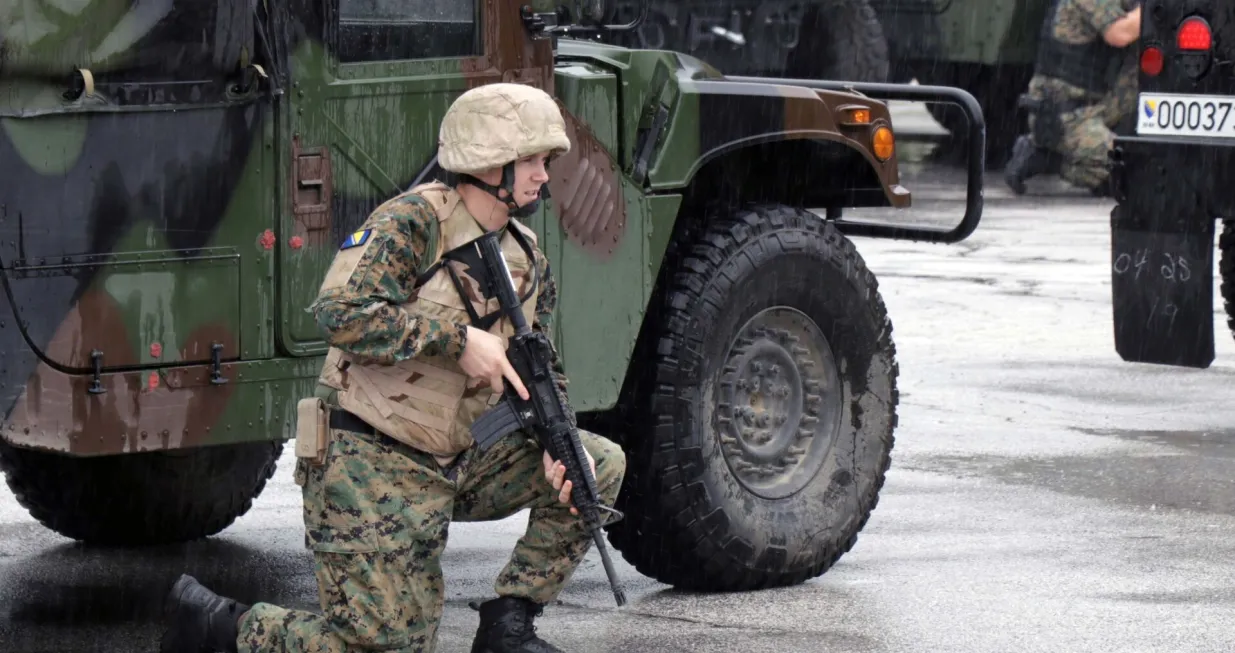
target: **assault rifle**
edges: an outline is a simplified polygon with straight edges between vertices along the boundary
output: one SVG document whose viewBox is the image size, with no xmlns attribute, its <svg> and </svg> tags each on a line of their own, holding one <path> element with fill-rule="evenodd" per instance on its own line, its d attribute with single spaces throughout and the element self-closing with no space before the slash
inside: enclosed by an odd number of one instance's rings
<svg viewBox="0 0 1235 653">
<path fill-rule="evenodd" d="M 499 240 L 503 232 L 499 230 L 482 236 L 477 242 L 492 295 L 497 296 L 502 314 L 511 320 L 516 332 L 508 341 L 507 356 L 529 393 L 529 400 L 523 400 L 508 382 L 504 382 L 503 399 L 475 420 L 469 430 L 482 450 L 500 438 L 521 429 L 533 434 L 552 459 L 565 465 L 565 478 L 572 483 L 571 500 L 591 534 L 601 558 L 618 606 L 627 603 L 603 539 L 600 511 L 606 511 L 619 520 L 623 514 L 601 503 L 596 483 L 577 429 L 570 418 L 572 409 L 557 391 L 551 371 L 552 347 L 544 333 L 532 329 L 523 316 L 514 283 L 501 251 Z"/>
</svg>

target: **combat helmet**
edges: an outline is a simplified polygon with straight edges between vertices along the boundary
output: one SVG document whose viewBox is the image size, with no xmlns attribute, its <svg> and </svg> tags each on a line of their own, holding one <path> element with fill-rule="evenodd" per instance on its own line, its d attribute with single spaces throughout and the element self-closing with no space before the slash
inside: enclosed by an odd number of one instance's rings
<svg viewBox="0 0 1235 653">
<path fill-rule="evenodd" d="M 472 89 L 460 95 L 446 112 L 439 130 L 439 166 L 459 176 L 460 180 L 485 190 L 506 205 L 512 217 L 526 217 L 536 210 L 539 200 L 523 207 L 516 205 L 514 195 L 514 165 L 519 158 L 542 152 L 561 154 L 571 151 L 571 144 L 566 134 L 565 123 L 557 104 L 549 94 L 533 86 L 511 83 L 493 83 Z M 502 167 L 502 180 L 497 187 L 477 179 L 473 174 L 498 167 Z M 542 188 L 541 197 L 547 197 L 547 188 Z M 506 198 L 501 197 L 499 190 L 506 190 Z"/>
</svg>

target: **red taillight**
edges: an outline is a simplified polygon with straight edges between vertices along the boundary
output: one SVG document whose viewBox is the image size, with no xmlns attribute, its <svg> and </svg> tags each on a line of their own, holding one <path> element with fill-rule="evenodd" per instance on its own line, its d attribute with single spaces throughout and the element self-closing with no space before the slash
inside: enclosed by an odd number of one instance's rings
<svg viewBox="0 0 1235 653">
<path fill-rule="evenodd" d="M 1210 27 L 1204 19 L 1195 16 L 1185 20 L 1181 25 L 1177 33 L 1177 49 L 1184 51 L 1207 51 L 1211 49 L 1212 38 Z"/>
<path fill-rule="evenodd" d="M 1140 60 L 1141 71 L 1150 76 L 1156 76 L 1162 72 L 1164 61 L 1163 53 L 1159 48 L 1150 46 L 1143 50 Z"/>
</svg>

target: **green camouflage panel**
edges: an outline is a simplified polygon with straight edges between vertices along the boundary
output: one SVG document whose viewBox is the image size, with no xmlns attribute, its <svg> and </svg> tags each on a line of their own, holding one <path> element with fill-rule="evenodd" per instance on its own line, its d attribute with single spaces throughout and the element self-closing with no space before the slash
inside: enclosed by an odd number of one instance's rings
<svg viewBox="0 0 1235 653">
<path fill-rule="evenodd" d="M 0 312 L 23 318 L 0 321 L 0 343 L 7 356 L 0 392 L 5 442 L 87 456 L 288 438 L 294 429 L 296 400 L 312 393 L 328 347 L 309 307 L 339 246 L 379 204 L 432 175 L 438 124 L 449 104 L 468 88 L 506 79 L 540 85 L 562 102 L 573 149 L 551 172 L 552 199 L 529 221 L 557 275 L 558 308 L 541 311 L 572 326 L 554 335 L 559 354 L 570 362 L 573 408 L 587 413 L 616 405 L 669 240 L 695 184 L 740 188 L 713 175 L 752 144 L 813 140 L 819 156 L 797 166 L 794 187 L 777 193 L 810 206 L 905 206 L 910 194 L 898 182 L 895 159 L 879 163 L 870 157 L 870 129 L 840 127 L 833 115 L 841 105 L 869 106 L 873 120 L 888 118 L 884 104 L 858 95 L 715 81 L 716 71 L 681 53 L 626 49 L 561 38 L 556 59 L 549 40 L 531 41 L 513 0 L 477 5 L 473 23 L 418 18 L 396 26 L 409 32 L 480 25 L 473 43 L 434 43 L 451 51 L 388 58 L 354 50 L 336 35 L 342 18 L 307 0 L 293 0 L 277 13 L 238 2 L 195 4 L 179 0 L 167 16 L 169 32 L 150 32 L 113 66 L 88 53 L 133 9 L 98 0 L 84 0 L 40 32 L 27 30 L 47 15 L 45 1 L 16 8 L 17 31 L 1 28 L 0 39 L 15 46 L 0 53 L 0 162 L 10 183 L 0 191 L 0 227 L 12 296 L 0 299 Z M 167 84 L 127 65 L 161 60 L 170 45 L 190 52 L 198 82 Z M 92 93 L 68 100 L 70 60 L 94 70 Z M 208 6 L 216 19 L 204 40 L 199 19 Z M 166 138 L 169 147 L 146 148 L 150 137 Z M 270 62 L 266 43 L 287 56 Z M 362 21 L 348 30 L 385 30 Z M 245 62 L 259 63 L 266 76 L 258 76 Z M 75 188 L 72 202 L 63 201 L 63 188 Z M 756 170 L 769 176 L 778 168 L 760 164 Z"/>
<path fill-rule="evenodd" d="M 303 486 L 306 545 L 314 551 L 322 615 L 257 602 L 240 623 L 240 653 L 306 652 L 339 653 L 361 647 L 398 651 L 430 651 L 435 648 L 438 624 L 442 614 L 444 582 L 440 561 L 451 521 L 485 521 L 502 519 L 530 507 L 529 525 L 493 586 L 499 596 L 523 597 L 543 605 L 557 598 L 592 543 L 580 517 L 570 514 L 544 476 L 543 451 L 534 439 L 516 433 L 499 441 L 482 456 L 474 447 L 461 456 L 455 481 L 450 480 L 432 457 L 390 440 L 333 429 L 330 451 L 322 467 L 299 462 L 294 479 Z M 602 503 L 613 505 L 625 473 L 625 456 L 616 443 L 581 430 L 580 438 L 595 462 L 597 484 Z"/>
<path fill-rule="evenodd" d="M 1042 22 L 1052 0 L 950 0 L 946 2 L 935 2 L 936 14 L 928 21 L 922 18 L 918 22 L 919 28 L 937 27 L 938 50 L 925 48 L 904 53 L 911 59 L 916 59 L 929 65 L 947 62 L 961 62 L 992 65 L 1021 64 L 1032 64 L 1037 50 L 1038 27 Z M 928 39 L 936 34 L 927 34 Z"/>
</svg>

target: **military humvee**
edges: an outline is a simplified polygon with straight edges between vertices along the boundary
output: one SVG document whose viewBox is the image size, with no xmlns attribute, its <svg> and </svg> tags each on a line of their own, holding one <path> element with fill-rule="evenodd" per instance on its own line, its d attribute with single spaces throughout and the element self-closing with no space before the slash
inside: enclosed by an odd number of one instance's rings
<svg viewBox="0 0 1235 653">
<path fill-rule="evenodd" d="M 766 76 L 773 75 L 850 81 L 885 82 L 894 76 L 894 63 L 938 51 L 939 30 L 932 20 L 936 11 L 934 0 L 807 0 L 803 2 L 778 0 L 669 0 L 651 5 L 646 19 L 636 29 L 608 34 L 604 40 L 631 47 L 676 50 L 695 56 L 730 74 Z M 616 21 L 632 20 L 642 10 L 638 0 L 622 0 L 614 3 Z"/>
<path fill-rule="evenodd" d="M 1117 202 L 1111 213 L 1112 245 L 1112 290 L 1115 348 L 1126 361 L 1206 368 L 1214 360 L 1214 244 L 1217 221 L 1224 223 L 1218 240 L 1220 288 L 1230 329 L 1235 335 L 1235 197 L 1229 180 L 1235 164 L 1235 82 L 1228 69 L 1235 54 L 1235 5 L 1215 0 L 1144 0 L 1139 48 L 1139 89 L 1135 133 L 1117 136 L 1110 155 L 1112 186 Z"/>
<path fill-rule="evenodd" d="M 1017 106 L 1020 95 L 1024 93 L 1033 74 L 1041 27 L 1053 0 L 934 0 L 936 12 L 928 26 L 936 31 L 933 50 L 908 50 L 898 68 L 924 84 L 955 86 L 966 90 L 976 98 L 987 119 L 986 153 L 989 164 L 1001 167 L 1007 162 L 1015 138 L 1028 129 L 1027 116 Z M 952 105 L 934 104 L 927 107 L 941 125 L 953 132 L 952 143 L 962 150 L 965 146 L 965 116 Z M 907 77 L 890 81 L 908 81 Z"/>
<path fill-rule="evenodd" d="M 987 161 L 1002 167 L 1015 139 L 1028 125 L 1016 106 L 1032 75 L 1040 27 L 1052 0 L 715 0 L 666 0 L 656 3 L 638 29 L 613 34 L 612 42 L 633 47 L 674 49 L 700 58 L 729 74 L 879 82 L 907 83 L 916 78 L 922 84 L 960 87 L 976 97 L 987 119 Z M 951 104 L 926 105 L 935 118 L 954 135 L 942 148 L 959 160 L 968 153 L 965 139 L 968 129 L 963 112 Z M 626 20 L 640 12 L 638 0 L 617 2 L 617 19 Z"/>
<path fill-rule="evenodd" d="M 690 55 L 592 43 L 595 34 L 636 25 L 594 25 L 605 6 L 532 8 L 511 0 L 478 0 L 474 3 L 325 0 L 178 2 L 158 17 L 139 12 L 140 3 L 82 2 L 73 11 L 36 0 L 9 6 L 0 48 L 0 250 L 1 461 L 12 491 L 35 518 L 60 534 L 86 542 L 134 545 L 182 541 L 218 533 L 246 511 L 271 475 L 294 426 L 296 400 L 311 394 L 327 347 L 307 309 L 339 245 L 381 201 L 435 175 L 437 124 L 454 98 L 470 87 L 505 80 L 537 85 L 556 95 L 576 147 L 553 165 L 550 199 L 530 221 L 561 285 L 555 343 L 563 356 L 580 422 L 621 443 L 630 458 L 620 506 L 628 517 L 609 528 L 611 542 L 639 570 L 665 582 L 699 589 L 740 589 L 792 583 L 820 574 L 851 546 L 878 499 L 896 427 L 898 369 L 889 320 L 875 280 L 848 235 L 957 242 L 976 229 L 981 211 L 982 117 L 972 97 L 955 89 L 871 85 L 844 92 L 834 83 L 729 78 Z M 970 111 L 976 143 L 964 220 L 951 230 L 846 221 L 844 207 L 909 207 L 912 194 L 900 184 L 890 112 L 877 96 L 950 100 Z"/>
</svg>

